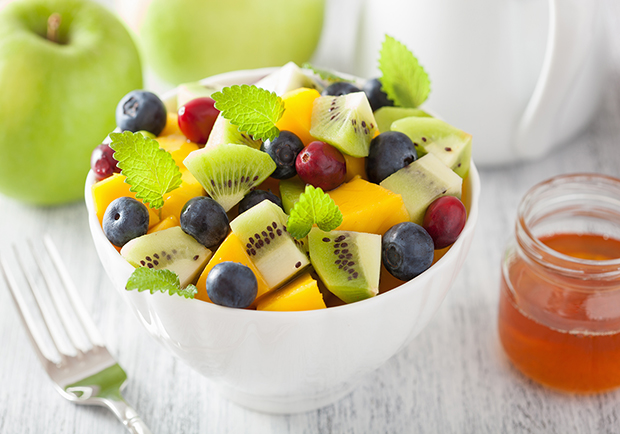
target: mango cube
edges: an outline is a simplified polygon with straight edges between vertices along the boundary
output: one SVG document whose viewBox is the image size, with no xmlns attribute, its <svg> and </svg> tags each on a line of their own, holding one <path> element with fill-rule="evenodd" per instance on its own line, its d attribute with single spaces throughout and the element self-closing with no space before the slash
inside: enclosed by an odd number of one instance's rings
<svg viewBox="0 0 620 434">
<path fill-rule="evenodd" d="M 280 311 L 300 311 L 322 309 L 326 308 L 326 306 L 316 281 L 309 275 L 311 274 L 307 272 L 286 285 L 276 290 L 269 293 L 258 300 L 257 306 L 257 310 Z"/>
<path fill-rule="evenodd" d="M 345 231 L 362 232 L 382 235 L 395 224 L 409 221 L 409 214 L 401 196 L 390 191 L 378 185 L 364 180 L 358 177 L 329 192 L 329 196 L 333 199 L 343 215 L 343 222 L 336 230 Z"/>
</svg>

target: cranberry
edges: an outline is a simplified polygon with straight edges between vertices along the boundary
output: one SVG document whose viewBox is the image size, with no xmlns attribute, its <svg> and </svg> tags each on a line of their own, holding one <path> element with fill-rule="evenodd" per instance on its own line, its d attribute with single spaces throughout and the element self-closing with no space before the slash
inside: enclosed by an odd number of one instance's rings
<svg viewBox="0 0 620 434">
<path fill-rule="evenodd" d="M 423 222 L 423 226 L 429 234 L 433 240 L 435 249 L 445 248 L 455 242 L 460 234 L 466 222 L 466 210 L 463 204 L 458 198 L 451 196 L 444 196 L 437 199 L 430 204 L 426 211 Z"/>
<path fill-rule="evenodd" d="M 114 151 L 106 144 L 101 144 L 94 149 L 91 155 L 90 165 L 95 175 L 97 181 L 101 180 L 110 176 L 114 173 L 120 173 L 121 169 L 117 167 L 117 160 L 113 157 Z"/>
<path fill-rule="evenodd" d="M 339 186 L 344 182 L 346 173 L 346 162 L 344 157 L 340 151 L 327 143 L 319 141 L 313 141 L 298 154 L 296 161 L 296 170 L 298 175 L 303 181 L 316 187 L 319 187 L 325 191 L 331 190 Z"/>
<path fill-rule="evenodd" d="M 191 141 L 198 144 L 205 144 L 207 141 L 216 119 L 220 112 L 214 107 L 215 101 L 209 97 L 201 97 L 189 101 L 178 110 L 178 123 L 179 127 L 185 136 Z"/>
</svg>

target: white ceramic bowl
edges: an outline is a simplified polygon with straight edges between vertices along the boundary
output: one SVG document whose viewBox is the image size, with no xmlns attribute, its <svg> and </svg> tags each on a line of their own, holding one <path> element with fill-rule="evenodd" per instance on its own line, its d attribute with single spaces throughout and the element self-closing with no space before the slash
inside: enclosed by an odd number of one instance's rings
<svg viewBox="0 0 620 434">
<path fill-rule="evenodd" d="M 299 312 L 275 312 L 232 309 L 196 300 L 188 300 L 181 297 L 125 290 L 125 284 L 133 269 L 106 239 L 94 212 L 91 192 L 94 176 L 90 173 L 86 182 L 86 199 L 90 229 L 100 260 L 118 292 L 128 303 L 148 332 L 180 359 L 196 371 L 214 382 L 226 397 L 243 406 L 260 411 L 274 413 L 292 413 L 312 410 L 330 404 L 348 393 L 363 376 L 379 367 L 409 343 L 428 323 L 439 307 L 463 264 L 471 243 L 477 218 L 480 183 L 476 167 L 472 164 L 467 182 L 471 197 L 470 211 L 464 230 L 452 248 L 433 266 L 419 276 L 397 288 L 373 298 L 347 305 L 319 310 Z M 251 83 L 271 71 L 263 69 L 219 75 L 203 82 L 227 85 L 238 83 Z"/>
</svg>

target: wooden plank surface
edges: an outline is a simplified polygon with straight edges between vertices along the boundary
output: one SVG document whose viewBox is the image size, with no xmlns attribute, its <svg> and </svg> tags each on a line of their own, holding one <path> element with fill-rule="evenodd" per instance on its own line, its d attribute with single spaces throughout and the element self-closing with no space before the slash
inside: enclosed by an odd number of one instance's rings
<svg viewBox="0 0 620 434">
<path fill-rule="evenodd" d="M 496 329 L 500 256 L 511 233 L 518 201 L 530 186 L 555 174 L 588 171 L 620 176 L 620 1 L 604 0 L 608 13 L 611 71 L 608 89 L 594 123 L 583 134 L 538 162 L 481 170 L 483 191 L 478 230 L 469 256 L 451 292 L 426 330 L 407 348 L 362 381 L 354 392 L 335 404 L 313 412 L 288 416 L 273 416 L 245 410 L 221 398 L 210 384 L 174 358 L 149 337 L 113 289 L 97 258 L 87 228 L 85 207 L 81 203 L 50 209 L 31 207 L 0 197 L 0 252 L 5 253 L 11 243 L 50 232 L 67 264 L 85 302 L 111 350 L 129 374 L 126 396 L 156 433 L 478 433 L 620 433 L 620 392 L 591 396 L 572 396 L 549 391 L 524 378 L 509 364 L 500 347 Z M 55 392 L 31 349 L 4 284 L 0 286 L 0 433 L 122 433 L 123 428 L 106 409 L 78 407 L 65 401 Z"/>
</svg>

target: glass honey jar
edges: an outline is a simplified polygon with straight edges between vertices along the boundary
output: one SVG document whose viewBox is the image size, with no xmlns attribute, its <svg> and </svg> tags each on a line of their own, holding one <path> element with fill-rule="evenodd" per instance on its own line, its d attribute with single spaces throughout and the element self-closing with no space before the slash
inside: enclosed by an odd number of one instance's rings
<svg viewBox="0 0 620 434">
<path fill-rule="evenodd" d="M 498 323 L 500 340 L 509 358 L 516 368 L 532 379 L 549 387 L 577 393 L 595 393 L 620 386 L 620 179 L 596 174 L 575 174 L 558 176 L 534 186 L 524 197 L 518 208 L 514 237 L 507 247 L 503 258 Z"/>
</svg>

